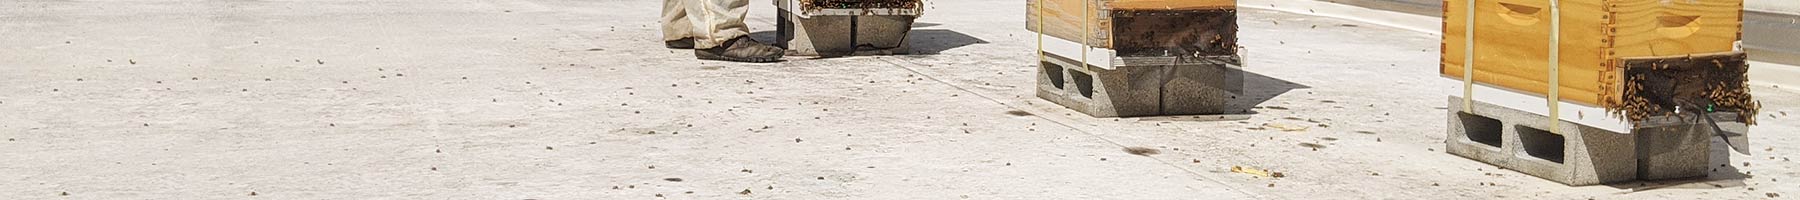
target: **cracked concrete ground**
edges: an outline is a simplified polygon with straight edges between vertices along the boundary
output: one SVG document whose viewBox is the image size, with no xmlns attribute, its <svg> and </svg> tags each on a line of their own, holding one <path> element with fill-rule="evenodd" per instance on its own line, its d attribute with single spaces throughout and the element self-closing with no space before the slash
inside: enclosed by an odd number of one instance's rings
<svg viewBox="0 0 1800 200">
<path fill-rule="evenodd" d="M 660 48 L 657 1 L 575 0 L 93 1 L 23 0 L 0 4 L 0 110 L 0 190 L 0 196 L 28 199 L 238 198 L 345 199 L 382 198 L 455 199 L 1380 199 L 1461 198 L 1488 199 L 1744 199 L 1799 196 L 1800 167 L 1788 158 L 1800 149 L 1793 131 L 1800 122 L 1800 91 L 1761 84 L 1753 89 L 1766 108 L 1751 136 L 1756 155 L 1716 153 L 1711 178 L 1570 187 L 1443 153 L 1445 95 L 1437 89 L 1438 36 L 1348 20 L 1255 9 L 1241 11 L 1242 43 L 1248 50 L 1249 96 L 1265 98 L 1247 119 L 1219 121 L 1191 117 L 1091 118 L 1033 97 L 1035 35 L 1024 30 L 1024 1 L 975 0 L 930 2 L 913 36 L 916 55 L 825 59 L 793 58 L 773 65 L 696 61 L 689 51 Z M 748 22 L 761 38 L 773 30 L 774 11 L 767 1 L 754 1 Z M 1282 172 L 1282 178 L 1263 178 L 1229 171 L 1235 166 Z M 1161 154 L 1133 155 L 1122 148 L 1155 148 Z"/>
</svg>

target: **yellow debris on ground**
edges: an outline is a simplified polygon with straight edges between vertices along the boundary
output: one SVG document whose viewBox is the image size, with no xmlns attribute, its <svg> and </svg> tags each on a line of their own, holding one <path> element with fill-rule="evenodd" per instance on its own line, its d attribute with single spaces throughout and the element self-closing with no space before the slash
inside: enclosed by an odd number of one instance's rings
<svg viewBox="0 0 1800 200">
<path fill-rule="evenodd" d="M 1286 132 L 1291 132 L 1306 131 L 1311 127 L 1305 126 L 1293 125 L 1277 123 L 1266 123 L 1262 126 L 1269 128 Z"/>
<path fill-rule="evenodd" d="M 1269 171 L 1270 170 L 1257 169 L 1249 167 L 1238 166 L 1234 166 L 1231 168 L 1231 172 L 1238 173 L 1247 174 L 1255 176 L 1261 178 L 1280 178 L 1285 176 L 1282 173 Z"/>
</svg>

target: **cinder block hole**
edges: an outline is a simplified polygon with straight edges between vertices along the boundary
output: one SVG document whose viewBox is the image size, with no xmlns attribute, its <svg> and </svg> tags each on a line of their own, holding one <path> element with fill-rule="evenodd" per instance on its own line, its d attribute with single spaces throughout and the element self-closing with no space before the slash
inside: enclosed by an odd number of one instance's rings
<svg viewBox="0 0 1800 200">
<path fill-rule="evenodd" d="M 1093 81 L 1094 77 L 1089 74 L 1071 69 L 1067 71 L 1073 78 L 1079 94 L 1086 98 L 1093 98 Z"/>
<path fill-rule="evenodd" d="M 1061 67 L 1049 62 L 1041 62 L 1040 65 L 1044 74 L 1054 87 L 1058 89 L 1064 89 L 1066 80 L 1064 76 L 1062 67 Z"/>
<path fill-rule="evenodd" d="M 1565 143 L 1563 136 L 1546 131 L 1538 129 L 1521 126 L 1515 126 L 1516 130 L 1518 130 L 1525 153 L 1529 156 L 1563 164 L 1565 155 L 1564 147 Z"/>
<path fill-rule="evenodd" d="M 1458 117 L 1465 132 L 1466 139 L 1493 147 L 1499 148 L 1502 144 L 1502 135 L 1504 127 L 1500 121 L 1496 119 L 1486 117 L 1463 112 L 1458 112 Z"/>
</svg>

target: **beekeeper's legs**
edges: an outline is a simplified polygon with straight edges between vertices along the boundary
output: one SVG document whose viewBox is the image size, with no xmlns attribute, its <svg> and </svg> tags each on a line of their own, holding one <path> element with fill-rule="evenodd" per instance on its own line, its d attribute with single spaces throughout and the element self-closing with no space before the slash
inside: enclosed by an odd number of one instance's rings
<svg viewBox="0 0 1800 200">
<path fill-rule="evenodd" d="M 784 53 L 782 49 L 748 39 L 749 30 L 743 20 L 747 13 L 748 0 L 665 0 L 663 21 L 664 31 L 664 39 L 670 48 L 680 48 L 682 44 L 692 44 L 684 47 L 695 49 L 696 57 L 707 60 L 720 60 L 744 62 L 777 62 Z M 685 40 L 691 37 L 691 42 Z"/>
<path fill-rule="evenodd" d="M 695 40 L 695 47 L 699 49 L 707 49 L 722 45 L 728 40 L 748 35 L 749 30 L 744 22 L 747 12 L 748 0 L 683 0 L 688 5 L 685 5 L 687 17 L 692 25 L 690 29 L 691 35 Z"/>
<path fill-rule="evenodd" d="M 692 37 L 694 27 L 686 10 L 686 5 L 689 0 L 664 0 L 661 22 L 663 36 L 662 40 L 666 42 L 666 47 L 680 49 L 692 49 L 694 44 Z"/>
</svg>

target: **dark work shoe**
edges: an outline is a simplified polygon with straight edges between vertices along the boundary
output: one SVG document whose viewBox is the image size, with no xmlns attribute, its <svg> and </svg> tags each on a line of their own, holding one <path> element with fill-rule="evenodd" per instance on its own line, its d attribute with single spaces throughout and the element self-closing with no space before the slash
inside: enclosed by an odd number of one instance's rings
<svg viewBox="0 0 1800 200">
<path fill-rule="evenodd" d="M 690 37 L 686 38 L 682 38 L 677 40 L 665 41 L 667 48 L 672 49 L 693 49 L 695 46 L 694 39 Z"/>
<path fill-rule="evenodd" d="M 786 50 L 770 45 L 761 43 L 747 37 L 741 36 L 724 42 L 720 45 L 710 49 L 696 49 L 695 52 L 697 58 L 705 60 L 715 60 L 741 62 L 750 62 L 759 63 L 778 62 L 784 55 Z"/>
</svg>

